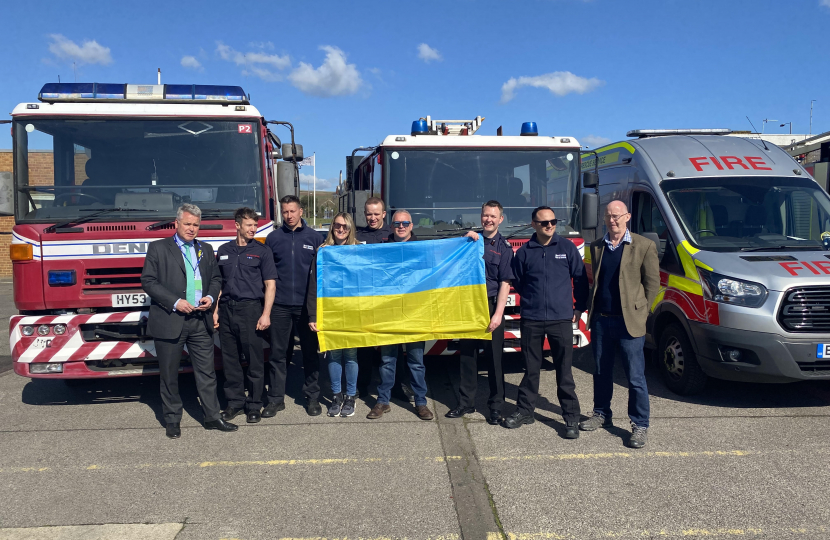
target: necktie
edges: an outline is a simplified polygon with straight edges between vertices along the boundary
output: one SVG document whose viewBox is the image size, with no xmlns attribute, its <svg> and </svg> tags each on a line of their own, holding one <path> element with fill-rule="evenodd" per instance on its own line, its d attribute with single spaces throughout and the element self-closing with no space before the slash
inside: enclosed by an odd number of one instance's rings
<svg viewBox="0 0 830 540">
<path fill-rule="evenodd" d="M 185 258 L 188 264 L 186 266 L 186 301 L 192 305 L 195 305 L 195 270 L 191 256 L 191 248 L 192 244 L 184 243 L 185 251 L 184 249 Z"/>
</svg>

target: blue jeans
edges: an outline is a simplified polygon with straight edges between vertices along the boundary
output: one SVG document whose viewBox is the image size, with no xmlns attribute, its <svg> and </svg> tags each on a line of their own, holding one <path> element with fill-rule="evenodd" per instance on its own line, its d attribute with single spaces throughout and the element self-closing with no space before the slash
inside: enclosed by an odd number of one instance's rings
<svg viewBox="0 0 830 540">
<path fill-rule="evenodd" d="M 624 369 L 629 384 L 628 414 L 632 422 L 639 427 L 648 427 L 650 410 L 649 397 L 645 376 L 644 337 L 632 338 L 626 329 L 623 317 L 605 317 L 595 314 L 591 326 L 592 345 L 595 362 L 595 372 L 593 376 L 594 388 L 594 412 L 602 415 L 606 418 L 612 418 L 611 403 L 613 388 L 613 372 L 616 350 L 620 351 Z"/>
<path fill-rule="evenodd" d="M 425 342 L 406 343 L 406 358 L 410 373 L 410 385 L 415 396 L 415 405 L 427 405 L 426 396 L 427 389 L 425 379 L 425 368 L 423 358 L 424 354 Z M 391 390 L 395 381 L 397 357 L 399 345 L 387 345 L 381 347 L 381 364 L 379 369 L 381 381 L 378 387 L 378 404 L 388 404 L 391 396 Z"/>
<path fill-rule="evenodd" d="M 328 366 L 332 392 L 336 394 L 341 392 L 341 381 L 344 369 L 345 367 L 346 387 L 346 394 L 352 396 L 356 395 L 357 387 L 358 368 L 357 359 L 357 349 L 353 348 L 329 351 L 329 357 Z"/>
</svg>

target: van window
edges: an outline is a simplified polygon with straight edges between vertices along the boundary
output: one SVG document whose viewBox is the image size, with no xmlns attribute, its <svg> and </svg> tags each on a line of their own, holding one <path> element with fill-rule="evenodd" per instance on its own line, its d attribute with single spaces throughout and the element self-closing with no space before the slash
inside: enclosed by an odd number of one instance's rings
<svg viewBox="0 0 830 540">
<path fill-rule="evenodd" d="M 662 182 L 661 186 L 689 241 L 699 249 L 714 251 L 764 251 L 794 249 L 824 249 L 823 239 L 830 236 L 830 197 L 814 182 L 808 179 L 765 177 L 733 177 L 729 178 L 682 180 L 669 180 Z"/>
<path fill-rule="evenodd" d="M 658 252 L 660 259 L 660 268 L 669 272 L 679 274 L 684 274 L 681 266 L 664 217 L 656 202 L 650 193 L 640 191 L 633 193 L 632 199 L 631 218 L 629 225 L 631 231 L 639 234 L 648 233 L 656 233 L 660 240 Z"/>
<path fill-rule="evenodd" d="M 613 167 L 599 170 L 599 210 L 600 222 L 597 231 L 597 239 L 603 236 L 607 233 L 603 217 L 607 204 L 614 200 L 625 200 L 623 192 L 632 173 L 632 167 Z"/>
</svg>

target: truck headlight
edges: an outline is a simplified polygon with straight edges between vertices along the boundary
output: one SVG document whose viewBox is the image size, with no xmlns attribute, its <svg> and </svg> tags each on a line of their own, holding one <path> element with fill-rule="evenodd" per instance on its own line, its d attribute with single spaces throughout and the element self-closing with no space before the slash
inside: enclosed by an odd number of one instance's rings
<svg viewBox="0 0 830 540">
<path fill-rule="evenodd" d="M 717 302 L 756 308 L 763 305 L 768 295 L 768 291 L 762 284 L 733 278 L 699 268 L 697 269 L 702 279 L 704 298 Z"/>
</svg>

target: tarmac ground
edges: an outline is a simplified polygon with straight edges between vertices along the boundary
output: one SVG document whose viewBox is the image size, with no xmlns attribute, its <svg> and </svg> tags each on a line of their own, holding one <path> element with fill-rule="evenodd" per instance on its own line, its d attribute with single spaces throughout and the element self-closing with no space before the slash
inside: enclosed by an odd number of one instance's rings
<svg viewBox="0 0 830 540">
<path fill-rule="evenodd" d="M 437 414 L 435 421 L 420 421 L 408 403 L 394 401 L 391 413 L 374 422 L 365 418 L 375 396 L 358 399 L 357 413 L 351 418 L 308 417 L 303 407 L 301 355 L 296 353 L 289 371 L 286 410 L 255 425 L 238 416 L 239 432 L 227 434 L 204 430 L 192 376 L 181 376 L 185 411 L 181 440 L 165 438 L 156 376 L 68 384 L 58 380 L 31 380 L 7 371 L 0 375 L 0 539 L 101 539 L 199 540 L 324 539 L 490 540 L 696 538 L 830 539 L 830 426 L 830 383 L 817 381 L 782 385 L 743 384 L 712 381 L 703 395 L 686 398 L 671 394 L 649 370 L 652 415 L 648 444 L 643 450 L 628 450 L 627 390 L 622 370 L 617 373 L 614 400 L 614 427 L 564 440 L 553 371 L 543 371 L 536 422 L 513 431 L 485 423 L 487 382 L 483 364 L 479 379 L 477 413 L 459 421 L 442 416 L 457 403 L 458 363 L 451 357 L 428 358 L 429 407 Z M 591 357 L 588 349 L 575 352 L 574 371 L 583 414 L 592 406 Z M 512 413 L 523 368 L 519 354 L 507 357 L 507 413 Z M 329 385 L 322 369 L 323 388 Z"/>
</svg>

